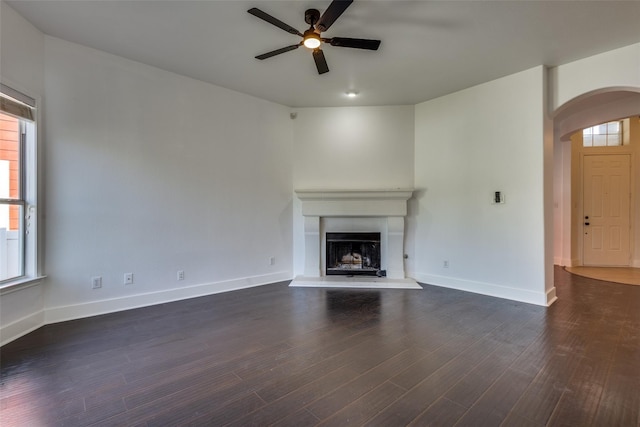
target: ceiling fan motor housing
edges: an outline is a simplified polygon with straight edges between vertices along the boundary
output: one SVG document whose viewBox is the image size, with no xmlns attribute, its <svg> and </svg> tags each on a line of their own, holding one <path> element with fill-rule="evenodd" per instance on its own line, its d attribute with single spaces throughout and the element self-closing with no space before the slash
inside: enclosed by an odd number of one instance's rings
<svg viewBox="0 0 640 427">
<path fill-rule="evenodd" d="M 305 11 L 305 22 L 311 26 L 314 26 L 318 21 L 320 17 L 320 12 L 316 9 L 309 9 Z"/>
</svg>

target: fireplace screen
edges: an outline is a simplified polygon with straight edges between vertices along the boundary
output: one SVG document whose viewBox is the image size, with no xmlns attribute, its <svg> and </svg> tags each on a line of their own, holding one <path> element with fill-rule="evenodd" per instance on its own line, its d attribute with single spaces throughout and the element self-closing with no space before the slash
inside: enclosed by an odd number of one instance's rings
<svg viewBox="0 0 640 427">
<path fill-rule="evenodd" d="M 380 246 L 380 233 L 326 233 L 326 275 L 376 275 L 380 268 L 380 259 L 381 255 Z"/>
</svg>

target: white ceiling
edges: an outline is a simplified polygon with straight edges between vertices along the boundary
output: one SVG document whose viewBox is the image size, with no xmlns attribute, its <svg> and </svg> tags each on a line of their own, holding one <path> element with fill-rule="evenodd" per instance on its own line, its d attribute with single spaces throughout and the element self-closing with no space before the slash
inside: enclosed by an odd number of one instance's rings
<svg viewBox="0 0 640 427">
<path fill-rule="evenodd" d="M 302 48 L 262 61 L 255 59 L 256 55 L 297 43 L 300 39 L 247 13 L 248 8 L 257 7 L 301 31 L 305 31 L 304 11 L 309 8 L 326 9 L 331 0 L 263 1 L 116 1 L 112 0 L 68 1 L 47 0 L 43 1 L 7 1 L 11 6 L 44 33 L 207 82 L 292 107 L 363 105 L 399 105 L 414 104 L 542 64 L 554 66 L 640 41 L 640 1 L 440 1 L 356 0 L 323 36 L 381 39 L 382 43 L 378 52 L 328 46 L 323 47 L 330 71 L 318 76 L 310 51 Z M 359 98 L 347 99 L 344 92 L 351 89 L 360 92 Z"/>
</svg>

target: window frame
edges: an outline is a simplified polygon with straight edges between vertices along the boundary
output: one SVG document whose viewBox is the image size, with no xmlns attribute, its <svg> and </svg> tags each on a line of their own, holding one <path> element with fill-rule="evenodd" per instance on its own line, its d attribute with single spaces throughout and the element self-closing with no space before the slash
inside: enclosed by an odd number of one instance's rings
<svg viewBox="0 0 640 427">
<path fill-rule="evenodd" d="M 19 254 L 20 258 L 19 275 L 0 280 L 0 292 L 4 293 L 7 288 L 13 288 L 19 285 L 27 285 L 43 278 L 39 262 L 40 238 L 37 225 L 38 219 L 37 210 L 38 190 L 40 178 L 40 173 L 37 160 L 38 156 L 38 116 L 36 106 L 36 100 L 4 84 L 0 84 L 0 101 L 8 99 L 12 102 L 8 112 L 6 101 L 0 107 L 0 112 L 18 119 L 18 125 L 19 139 L 18 143 L 19 159 L 19 187 L 17 197 L 0 198 L 0 205 L 18 206 L 20 210 L 18 229 L 20 233 L 19 240 Z"/>
<path fill-rule="evenodd" d="M 585 148 L 596 148 L 615 147 L 619 147 L 624 145 L 624 120 L 613 120 L 595 125 L 582 129 L 581 135 L 582 137 L 582 146 Z M 594 135 L 605 136 L 605 145 L 594 145 Z M 598 133 L 596 135 L 592 130 L 598 127 L 606 124 L 607 132 L 603 134 Z M 616 123 L 618 126 L 618 133 L 608 133 L 609 127 L 612 123 Z M 609 144 L 610 136 L 614 136 L 612 135 L 617 135 L 618 144 L 612 145 Z M 585 133 L 587 130 L 591 130 L 588 135 L 590 139 L 591 144 L 586 146 L 585 141 Z"/>
</svg>

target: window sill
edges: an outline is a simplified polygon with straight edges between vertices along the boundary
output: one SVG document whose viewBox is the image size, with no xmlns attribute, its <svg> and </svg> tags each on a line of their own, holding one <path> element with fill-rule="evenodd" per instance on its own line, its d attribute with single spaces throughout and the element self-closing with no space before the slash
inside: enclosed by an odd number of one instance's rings
<svg viewBox="0 0 640 427">
<path fill-rule="evenodd" d="M 4 295 L 13 292 L 28 288 L 34 286 L 42 284 L 46 276 L 35 276 L 37 277 L 20 278 L 16 280 L 0 285 L 0 295 Z"/>
</svg>

